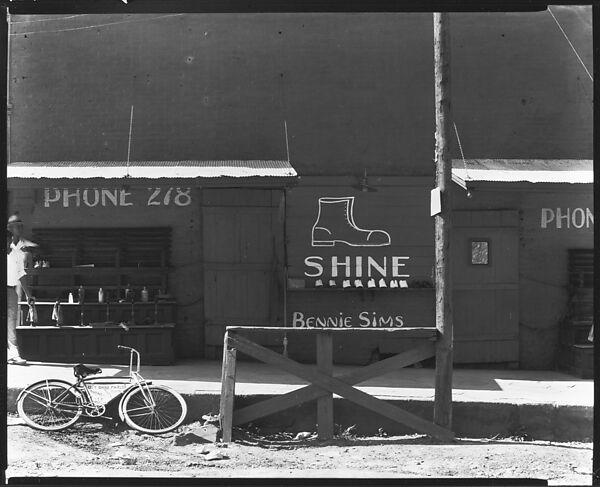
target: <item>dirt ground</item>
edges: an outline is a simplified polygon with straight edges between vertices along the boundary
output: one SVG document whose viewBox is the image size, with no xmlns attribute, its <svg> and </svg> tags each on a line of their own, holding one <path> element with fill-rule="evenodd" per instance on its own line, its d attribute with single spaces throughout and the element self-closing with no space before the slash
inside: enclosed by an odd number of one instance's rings
<svg viewBox="0 0 600 487">
<path fill-rule="evenodd" d="M 421 435 L 394 437 L 358 437 L 347 434 L 322 443 L 315 438 L 295 440 L 293 434 L 261 436 L 259 431 L 237 432 L 238 442 L 226 445 L 213 443 L 178 446 L 173 445 L 176 433 L 154 436 L 142 434 L 105 420 L 83 421 L 62 432 L 43 432 L 28 428 L 18 417 L 8 416 L 8 477 L 92 476 L 129 477 L 135 476 L 228 477 L 395 477 L 502 477 L 547 479 L 550 484 L 591 485 L 592 443 L 558 443 L 509 439 L 459 439 L 453 444 L 442 444 Z M 220 452 L 225 458 L 218 460 L 208 460 L 206 452 Z M 179 433 L 198 427 L 197 423 L 181 427 Z"/>
</svg>

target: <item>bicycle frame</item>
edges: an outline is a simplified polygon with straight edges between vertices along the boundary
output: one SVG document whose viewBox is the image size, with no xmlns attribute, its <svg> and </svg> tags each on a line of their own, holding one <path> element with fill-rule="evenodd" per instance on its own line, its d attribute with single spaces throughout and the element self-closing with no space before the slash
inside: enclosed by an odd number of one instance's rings
<svg viewBox="0 0 600 487">
<path fill-rule="evenodd" d="M 140 375 L 140 354 L 131 347 L 118 346 L 129 351 L 129 375 L 124 371 L 113 377 L 99 377 L 102 371 L 82 364 L 73 366 L 73 370 L 77 380 L 72 382 L 59 379 L 49 379 L 41 380 L 29 385 L 21 391 L 17 400 L 17 409 L 20 416 L 31 427 L 46 431 L 60 431 L 73 425 L 83 416 L 93 418 L 115 420 L 119 419 L 133 429 L 150 434 L 157 434 L 172 431 L 182 424 L 186 417 L 188 409 L 185 399 L 177 392 L 165 385 L 154 385 Z"/>
<path fill-rule="evenodd" d="M 49 398 L 39 398 L 45 400 L 49 403 L 57 403 L 61 401 L 68 392 L 73 392 L 79 399 L 82 403 L 78 407 L 84 407 L 84 415 L 89 415 L 85 408 L 93 408 L 97 411 L 104 409 L 108 403 L 121 396 L 121 402 L 119 405 L 119 415 L 123 420 L 121 404 L 125 396 L 132 390 L 139 389 L 150 408 L 156 406 L 154 399 L 151 394 L 149 394 L 147 386 L 153 383 L 144 379 L 139 373 L 140 367 L 140 355 L 138 351 L 132 348 L 118 345 L 118 348 L 130 350 L 129 371 L 129 375 L 124 377 L 101 377 L 79 378 L 74 384 L 65 380 L 47 379 L 38 383 L 58 382 L 63 383 L 68 387 L 64 393 L 53 399 Z M 99 403 L 95 400 L 91 391 L 90 386 L 105 390 L 118 385 L 124 387 L 118 387 L 115 393 L 106 395 L 106 399 Z M 19 397 L 27 390 L 23 390 L 19 395 Z"/>
<path fill-rule="evenodd" d="M 145 400 L 153 407 L 156 405 L 152 396 L 147 390 L 147 385 L 151 384 L 151 382 L 147 381 L 139 374 L 140 366 L 140 355 L 138 351 L 133 348 L 119 345 L 118 348 L 123 349 L 130 349 L 129 373 L 130 373 L 129 377 L 133 379 L 134 385 L 131 386 L 132 388 L 136 386 L 140 389 Z M 135 363 L 135 371 L 134 368 L 134 354 L 136 358 Z"/>
</svg>

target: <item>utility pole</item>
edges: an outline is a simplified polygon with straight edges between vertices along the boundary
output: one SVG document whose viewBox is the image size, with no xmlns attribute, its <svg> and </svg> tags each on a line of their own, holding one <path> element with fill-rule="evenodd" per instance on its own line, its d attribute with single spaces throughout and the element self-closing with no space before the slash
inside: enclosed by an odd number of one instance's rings
<svg viewBox="0 0 600 487">
<path fill-rule="evenodd" d="M 6 7 L 6 14 L 8 30 L 7 41 L 7 60 L 6 75 L 7 79 L 6 90 L 6 104 L 7 108 L 6 127 L 6 159 L 7 164 L 11 164 L 11 128 L 12 106 L 10 94 L 10 84 L 11 62 L 11 16 L 9 7 Z"/>
<path fill-rule="evenodd" d="M 452 295 L 450 247 L 451 207 L 450 197 L 452 164 L 450 148 L 452 119 L 451 115 L 450 84 L 450 44 L 449 21 L 447 13 L 433 13 L 434 39 L 435 116 L 436 120 L 435 147 L 436 184 L 441 196 L 441 209 L 435 216 L 435 304 L 436 324 L 439 336 L 436 345 L 436 377 L 434 415 L 434 423 L 451 430 L 452 420 L 452 383 L 453 361 L 453 324 L 451 300 Z"/>
</svg>

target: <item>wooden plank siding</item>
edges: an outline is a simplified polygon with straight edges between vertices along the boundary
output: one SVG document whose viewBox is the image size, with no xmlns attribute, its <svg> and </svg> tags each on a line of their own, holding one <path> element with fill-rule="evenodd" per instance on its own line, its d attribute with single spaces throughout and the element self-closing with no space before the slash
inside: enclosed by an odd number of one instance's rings
<svg viewBox="0 0 600 487">
<path fill-rule="evenodd" d="M 206 353 L 209 358 L 219 357 L 226 325 L 259 325 L 264 326 L 281 324 L 283 320 L 283 221 L 282 207 L 283 195 L 282 190 L 248 189 L 204 189 L 202 210 L 203 218 L 204 278 L 203 282 L 205 309 L 205 331 Z"/>
<path fill-rule="evenodd" d="M 594 210 L 593 189 L 592 184 L 542 184 L 518 183 L 504 184 L 480 182 L 476 183 L 470 199 L 464 190 L 454 186 L 454 206 L 456 210 L 475 210 L 510 209 L 517 211 L 519 220 L 517 243 L 518 247 L 519 355 L 519 367 L 527 369 L 553 369 L 557 362 L 559 326 L 568 312 L 568 249 L 593 249 L 593 222 L 588 222 L 580 228 L 564 225 L 557 229 L 555 222 L 542 229 L 541 216 L 543 208 L 554 209 L 561 208 L 563 212 L 577 208 Z M 481 354 L 493 353 L 492 349 Z M 487 346 L 479 342 L 477 346 Z"/>
<path fill-rule="evenodd" d="M 349 185 L 334 185 L 332 178 L 322 178 L 331 185 L 325 186 L 299 186 L 288 190 L 286 213 L 286 227 L 288 259 L 288 276 L 302 278 L 305 270 L 304 259 L 307 255 L 316 255 L 311 247 L 311 231 L 318 215 L 318 201 L 320 197 L 336 197 L 355 196 L 354 217 L 357 226 L 366 229 L 382 229 L 391 234 L 391 245 L 383 247 L 372 247 L 362 254 L 371 256 L 377 259 L 393 255 L 410 256 L 411 275 L 417 278 L 430 279 L 433 254 L 433 227 L 429 211 L 429 184 L 396 187 L 384 186 L 377 188 L 377 192 L 363 193 Z M 344 252 L 350 247 L 337 245 L 331 248 L 321 247 L 317 253 L 327 259 L 334 255 L 348 255 L 357 254 L 356 247 L 352 253 Z"/>
<path fill-rule="evenodd" d="M 120 188 L 123 182 L 111 180 L 12 180 L 7 183 L 11 186 L 11 199 L 8 203 L 10 211 L 19 211 L 25 225 L 25 236 L 30 237 L 35 229 L 48 231 L 60 228 L 77 229 L 94 227 L 102 230 L 112 228 L 135 229 L 141 233 L 145 227 L 170 227 L 172 231 L 167 290 L 177 302 L 176 324 L 173 335 L 176 357 L 181 358 L 201 356 L 204 338 L 202 320 L 204 314 L 201 284 L 196 279 L 202 272 L 202 254 L 200 197 L 201 191 L 188 181 L 175 182 L 167 178 L 151 182 L 135 180 L 128 181 L 128 191 L 132 193 L 134 205 L 115 207 L 111 205 L 89 207 L 84 205 L 65 208 L 62 204 L 44 205 L 44 188 L 57 188 L 75 191 L 79 188 Z M 167 205 L 147 206 L 147 200 L 156 186 L 160 188 L 163 196 L 167 189 L 174 186 L 191 187 L 192 204 L 187 206 Z M 71 262 L 61 258 L 56 261 L 50 260 L 51 267 L 45 275 L 48 282 L 66 286 L 76 295 L 76 287 L 70 278 L 60 275 L 59 265 L 71 265 Z M 83 275 L 83 283 L 92 286 L 100 285 L 93 276 L 101 269 L 97 267 Z M 139 286 L 154 284 L 150 277 L 140 276 Z M 65 241 L 63 257 L 76 250 Z M 137 270 L 136 251 L 131 253 L 133 264 Z M 103 279 L 113 271 L 103 270 Z M 97 289 L 90 298 L 97 297 Z"/>
<path fill-rule="evenodd" d="M 289 278 L 304 281 L 306 288 L 313 288 L 315 279 L 304 274 L 313 270 L 305 265 L 305 257 L 316 256 L 323 258 L 323 281 L 328 281 L 332 273 L 327 268 L 334 256 L 341 260 L 349 256 L 354 269 L 356 255 L 363 258 L 363 285 L 367 284 L 366 270 L 368 257 L 373 257 L 381 266 L 387 258 L 388 283 L 391 276 L 391 256 L 410 256 L 401 272 L 410 274 L 408 281 L 431 281 L 433 261 L 433 221 L 429 214 L 429 192 L 432 186 L 429 178 L 398 177 L 392 178 L 370 178 L 376 192 L 362 192 L 354 187 L 359 179 L 350 178 L 312 177 L 305 180 L 287 191 L 286 223 L 287 270 Z M 294 313 L 300 312 L 308 316 L 337 316 L 341 314 L 353 317 L 353 326 L 359 326 L 358 315 L 362 312 L 385 317 L 401 315 L 405 326 L 434 326 L 434 289 L 388 289 L 365 290 L 288 289 L 287 325 L 294 326 Z M 351 196 L 355 197 L 353 218 L 359 229 L 384 230 L 390 234 L 391 245 L 378 247 L 353 247 L 343 244 L 327 247 L 315 247 L 311 246 L 312 228 L 316 221 L 321 197 L 340 197 Z M 334 338 L 333 355 L 335 363 L 353 363 L 364 364 L 386 354 L 397 353 L 407 350 L 413 343 L 405 339 L 382 340 L 373 335 L 358 338 L 351 335 Z M 288 351 L 296 359 L 310 362 L 316 359 L 311 338 L 295 334 L 289 336 Z M 337 278 L 337 287 L 341 288 L 345 271 Z M 354 281 L 356 272 L 353 268 L 350 279 Z M 373 272 L 377 282 L 381 276 Z"/>
<path fill-rule="evenodd" d="M 453 292 L 455 355 L 455 363 L 493 363 L 498 362 L 515 363 L 519 360 L 518 341 L 518 323 L 519 311 L 518 288 L 518 212 L 509 210 L 499 211 L 459 211 L 454 213 L 451 249 L 455 288 Z M 489 263 L 485 265 L 471 265 L 471 240 L 484 240 L 488 242 L 488 253 Z"/>
</svg>

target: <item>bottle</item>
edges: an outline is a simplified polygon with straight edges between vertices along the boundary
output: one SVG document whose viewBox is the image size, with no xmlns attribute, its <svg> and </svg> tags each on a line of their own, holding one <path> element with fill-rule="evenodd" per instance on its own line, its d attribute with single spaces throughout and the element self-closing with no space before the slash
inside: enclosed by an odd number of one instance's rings
<svg viewBox="0 0 600 487">
<path fill-rule="evenodd" d="M 78 299 L 80 304 L 84 303 L 85 297 L 85 290 L 82 285 L 80 285 L 78 291 Z"/>
<path fill-rule="evenodd" d="M 73 304 L 74 303 L 74 299 L 73 294 L 74 293 L 70 292 L 68 298 L 68 302 L 69 304 Z"/>
<path fill-rule="evenodd" d="M 63 325 L 63 319 L 62 308 L 59 300 L 57 300 L 54 305 L 53 311 L 52 314 L 52 320 L 56 322 L 55 325 L 56 327 Z"/>
<path fill-rule="evenodd" d="M 129 283 L 127 286 L 125 290 L 125 301 L 132 301 L 133 299 L 133 293 Z"/>
<path fill-rule="evenodd" d="M 98 295 L 98 303 L 104 303 L 104 292 L 102 288 L 99 288 Z"/>
<path fill-rule="evenodd" d="M 146 287 L 145 286 L 141 292 L 141 301 L 144 302 L 148 302 L 149 300 L 149 295 L 148 291 Z"/>
<path fill-rule="evenodd" d="M 34 326 L 38 321 L 38 319 L 37 310 L 35 304 L 35 300 L 36 299 L 32 298 L 29 301 L 29 309 L 27 319 L 28 323 L 29 321 L 30 326 Z"/>
</svg>

